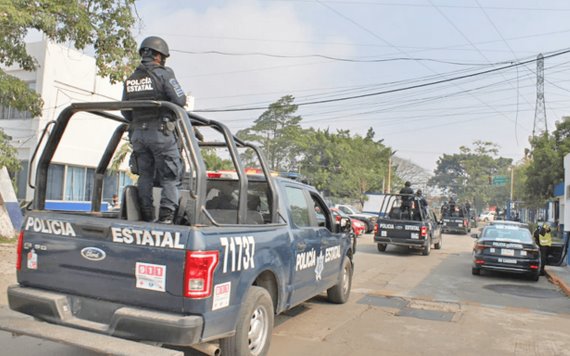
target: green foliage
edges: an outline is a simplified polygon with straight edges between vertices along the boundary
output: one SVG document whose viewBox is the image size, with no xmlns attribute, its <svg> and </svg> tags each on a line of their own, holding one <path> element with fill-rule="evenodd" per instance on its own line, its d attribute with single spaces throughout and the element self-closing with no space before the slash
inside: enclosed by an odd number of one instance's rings
<svg viewBox="0 0 570 356">
<path fill-rule="evenodd" d="M 0 64 L 8 66 L 16 65 L 27 71 L 33 71 L 36 66 L 35 60 L 27 53 L 24 39 L 30 30 L 36 30 L 42 33 L 49 39 L 58 43 L 71 42 L 75 48 L 80 50 L 92 45 L 96 54 L 96 62 L 101 76 L 108 76 L 113 83 L 124 79 L 125 75 L 131 72 L 136 59 L 136 43 L 131 34 L 131 30 L 136 20 L 133 15 L 135 0 L 80 0 L 72 1 L 50 0 L 13 0 L 3 1 L 0 10 Z M 28 88 L 24 83 L 0 70 L 0 105 L 13 107 L 23 111 L 28 110 L 36 117 L 41 113 L 42 102 L 38 95 Z"/>
<path fill-rule="evenodd" d="M 283 97 L 273 104 L 255 121 L 253 126 L 236 133 L 240 139 L 255 143 L 262 149 L 271 169 L 275 171 L 297 171 L 312 185 L 332 196 L 364 200 L 364 193 L 371 191 L 381 191 L 383 179 L 386 175 L 388 158 L 391 150 L 384 146 L 381 140 L 375 140 L 375 132 L 370 128 L 365 136 L 353 135 L 347 129 L 332 133 L 328 130 L 303 129 L 300 125 L 303 117 L 296 115 L 297 108 L 291 95 Z"/>
<path fill-rule="evenodd" d="M 530 138 L 531 149 L 529 153 L 529 162 L 526 171 L 526 183 L 524 189 L 526 196 L 526 200 L 532 205 L 536 207 L 540 206 L 548 199 L 552 197 L 554 186 L 559 182 L 564 180 L 564 156 L 570 152 L 570 117 L 564 117 L 561 121 L 556 123 L 556 129 L 551 135 L 545 132 L 539 136 Z"/>
<path fill-rule="evenodd" d="M 234 166 L 231 160 L 227 159 L 223 159 L 218 156 L 215 149 L 207 148 L 200 150 L 207 170 L 215 171 L 222 170 L 235 170 Z"/>
<path fill-rule="evenodd" d="M 17 157 L 17 152 L 15 148 L 10 144 L 10 136 L 6 135 L 4 131 L 0 128 L 0 167 L 6 167 L 11 176 L 15 176 L 13 175 L 20 170 L 20 163 Z"/>
<path fill-rule="evenodd" d="M 263 148 L 270 169 L 277 171 L 286 170 L 291 170 L 296 164 L 296 158 L 299 152 L 298 151 L 297 141 L 303 132 L 303 130 L 300 125 L 301 117 L 294 115 L 297 110 L 298 106 L 293 103 L 295 97 L 288 95 L 279 99 L 277 102 L 270 104 L 269 108 L 255 121 L 253 126 L 247 129 L 241 130 L 236 134 L 239 138 L 256 144 Z"/>
<path fill-rule="evenodd" d="M 504 175 L 510 175 L 509 170 L 512 164 L 511 159 L 496 156 L 498 152 L 498 146 L 491 142 L 475 141 L 472 149 L 461 145 L 459 154 L 445 154 L 438 160 L 435 175 L 429 180 L 428 185 L 438 187 L 448 194 L 454 196 L 461 201 L 469 201 L 475 208 L 479 209 L 489 204 L 496 204 L 503 205 L 510 195 L 510 186 L 490 186 L 488 182 L 489 176 Z"/>
</svg>

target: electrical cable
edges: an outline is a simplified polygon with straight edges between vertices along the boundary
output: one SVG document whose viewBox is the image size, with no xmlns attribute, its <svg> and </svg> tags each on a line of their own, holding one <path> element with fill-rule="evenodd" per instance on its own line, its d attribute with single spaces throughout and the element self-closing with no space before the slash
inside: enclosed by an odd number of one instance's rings
<svg viewBox="0 0 570 356">
<path fill-rule="evenodd" d="M 296 104 L 298 106 L 304 106 L 335 102 L 345 101 L 350 100 L 394 93 L 421 88 L 428 87 L 444 83 L 451 82 L 483 75 L 496 72 L 537 61 L 537 59 L 532 59 L 500 67 L 464 75 L 434 81 L 426 83 L 408 86 L 404 87 L 364 94 L 325 100 L 310 101 Z M 266 110 L 268 107 L 245 107 L 247 108 L 223 109 L 209 109 L 193 110 L 196 112 L 232 112 L 241 111 Z M 570 49 L 565 49 L 560 51 L 545 55 L 544 58 L 550 58 L 570 53 Z"/>
</svg>

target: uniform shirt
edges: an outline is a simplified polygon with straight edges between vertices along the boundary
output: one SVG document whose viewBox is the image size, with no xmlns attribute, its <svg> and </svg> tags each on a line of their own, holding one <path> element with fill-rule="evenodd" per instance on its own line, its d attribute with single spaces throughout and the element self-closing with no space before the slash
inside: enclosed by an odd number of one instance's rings
<svg viewBox="0 0 570 356">
<path fill-rule="evenodd" d="M 143 61 L 130 77 L 124 83 L 124 87 L 122 100 L 155 100 L 168 101 L 183 107 L 186 103 L 186 95 L 175 77 L 173 70 L 168 67 L 164 67 L 153 62 Z M 147 109 L 136 109 L 132 111 L 123 111 L 123 116 L 129 121 L 146 120 L 150 120 L 165 116 L 172 117 L 171 111 L 167 109 L 159 110 L 145 108 Z"/>
</svg>

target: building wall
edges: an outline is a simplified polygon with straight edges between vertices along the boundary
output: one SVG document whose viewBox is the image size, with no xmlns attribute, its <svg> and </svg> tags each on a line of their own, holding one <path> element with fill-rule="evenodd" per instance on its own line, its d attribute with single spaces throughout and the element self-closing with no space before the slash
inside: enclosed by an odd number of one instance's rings
<svg viewBox="0 0 570 356">
<path fill-rule="evenodd" d="M 45 102 L 41 117 L 32 118 L 4 119 L 0 120 L 0 127 L 13 138 L 12 144 L 18 149 L 18 158 L 27 165 L 46 125 L 57 118 L 60 112 L 70 104 L 75 102 L 102 101 L 113 101 L 120 100 L 122 92 L 122 83 L 111 84 L 107 78 L 98 77 L 95 59 L 70 47 L 45 41 L 27 44 L 28 51 L 38 62 L 36 72 L 26 72 L 14 67 L 3 69 L 9 74 L 26 81 L 39 93 Z M 71 121 L 52 161 L 66 165 L 94 168 L 97 164 L 101 153 L 114 129 L 118 124 L 108 120 L 94 120 L 89 114 L 77 114 Z M 25 200 L 31 200 L 34 192 L 28 187 L 25 194 Z M 20 189 L 25 188 L 24 184 L 17 184 Z M 19 192 L 19 198 L 24 193 Z"/>
<path fill-rule="evenodd" d="M 560 224 L 564 224 L 564 233 L 566 236 L 570 235 L 570 208 L 566 209 L 566 206 L 570 207 L 570 154 L 567 154 L 564 158 L 564 195 L 560 200 Z M 566 256 L 568 265 L 570 265 L 570 252 L 569 250 Z"/>
</svg>

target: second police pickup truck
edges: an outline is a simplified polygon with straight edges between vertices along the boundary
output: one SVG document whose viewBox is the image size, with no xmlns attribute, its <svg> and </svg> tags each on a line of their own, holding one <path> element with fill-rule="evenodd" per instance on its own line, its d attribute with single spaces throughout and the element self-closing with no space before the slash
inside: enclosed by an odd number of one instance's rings
<svg viewBox="0 0 570 356">
<path fill-rule="evenodd" d="M 378 219 L 375 226 L 374 233 L 374 240 L 377 244 L 378 251 L 382 252 L 385 251 L 388 245 L 401 246 L 421 250 L 423 255 L 429 255 L 431 251 L 432 246 L 436 249 L 441 249 L 442 245 L 442 235 L 440 224 L 437 220 L 433 212 L 428 207 L 420 208 L 421 204 L 420 200 L 414 195 L 386 194 L 382 202 Z"/>
<path fill-rule="evenodd" d="M 443 225 L 442 226 L 442 232 L 445 233 L 452 232 L 456 232 L 464 234 L 468 234 L 471 230 L 471 223 L 470 219 L 469 214 L 464 206 L 460 205 L 456 207 L 455 206 L 454 211 L 450 211 L 446 213 L 442 216 Z"/>
<path fill-rule="evenodd" d="M 346 303 L 350 293 L 353 269 L 349 222 L 347 218 L 337 224 L 319 193 L 310 186 L 291 180 L 272 176 L 257 148 L 234 137 L 224 124 L 187 113 L 169 102 L 140 102 L 80 103 L 66 107 L 54 123 L 37 164 L 34 199 L 26 214 L 18 243 L 17 284 L 8 289 L 9 306 L 13 310 L 30 315 L 39 320 L 72 328 L 155 344 L 188 347 L 209 342 L 220 348 L 223 355 L 266 355 L 270 345 L 274 316 L 326 291 L 329 302 Z M 136 195 L 136 186 L 125 186 L 120 209 L 107 211 L 101 209 L 103 180 L 114 153 L 128 131 L 128 122 L 112 111 L 162 107 L 173 110 L 186 172 L 182 185 L 180 205 L 174 225 L 142 222 Z M 78 116 L 85 116 L 110 121 L 116 124 L 93 175 L 90 212 L 46 210 L 46 192 L 50 183 L 49 166 L 69 123 Z M 233 163 L 235 170 L 233 175 L 206 171 L 203 152 L 218 154 Z M 247 175 L 241 157 L 248 157 L 248 165 L 256 164 L 256 175 Z M 197 126 L 205 136 L 219 139 L 197 139 L 194 130 Z M 224 206 L 217 204 L 225 198 Z"/>
</svg>

